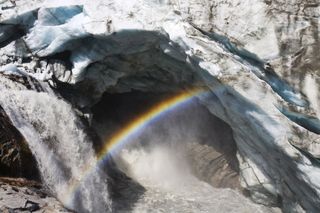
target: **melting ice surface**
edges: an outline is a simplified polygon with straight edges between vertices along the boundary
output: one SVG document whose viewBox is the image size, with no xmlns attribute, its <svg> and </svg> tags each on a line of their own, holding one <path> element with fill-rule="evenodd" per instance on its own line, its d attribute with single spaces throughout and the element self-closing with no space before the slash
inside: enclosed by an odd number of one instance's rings
<svg viewBox="0 0 320 213">
<path fill-rule="evenodd" d="M 224 36 L 220 35 L 216 33 L 209 33 L 202 30 L 196 27 L 198 29 L 207 36 L 221 44 L 226 50 L 233 54 L 238 56 L 245 62 L 250 64 L 251 70 L 253 73 L 270 85 L 273 90 L 277 93 L 286 101 L 292 104 L 303 107 L 307 106 L 308 102 L 303 99 L 300 94 L 295 92 L 291 86 L 280 78 L 272 69 L 265 68 L 266 63 L 256 55 L 252 53 L 245 49 L 240 48 L 236 45 L 230 41 L 230 39 Z"/>
</svg>

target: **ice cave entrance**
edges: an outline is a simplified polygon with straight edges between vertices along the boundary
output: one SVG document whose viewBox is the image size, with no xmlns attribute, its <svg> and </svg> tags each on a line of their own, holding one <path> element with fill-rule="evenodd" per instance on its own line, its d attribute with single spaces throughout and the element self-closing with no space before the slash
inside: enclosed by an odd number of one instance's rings
<svg viewBox="0 0 320 213">
<path fill-rule="evenodd" d="M 148 112 L 176 95 L 174 92 L 159 93 L 132 91 L 127 93 L 105 93 L 99 102 L 92 107 L 93 116 L 92 125 L 101 138 L 106 142 L 112 140 L 112 137 L 125 129 L 132 128 L 136 128 L 133 134 L 123 136 L 127 141 L 120 146 L 115 145 L 112 154 L 117 166 L 130 177 L 141 183 L 143 181 L 155 185 L 159 184 L 163 187 L 175 187 L 183 182 L 182 179 L 189 177 L 194 177 L 215 187 L 220 188 L 229 188 L 240 189 L 239 178 L 238 163 L 236 157 L 236 146 L 230 126 L 220 119 L 209 112 L 207 108 L 195 97 L 191 98 L 187 101 L 172 108 L 159 115 L 154 116 L 154 119 L 141 119 Z M 140 123 L 132 127 L 132 123 L 140 118 Z"/>
</svg>

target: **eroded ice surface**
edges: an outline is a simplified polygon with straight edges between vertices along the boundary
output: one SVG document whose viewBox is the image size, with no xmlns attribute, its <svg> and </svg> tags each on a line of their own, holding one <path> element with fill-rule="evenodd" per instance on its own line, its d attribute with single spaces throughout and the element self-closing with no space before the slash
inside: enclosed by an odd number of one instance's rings
<svg viewBox="0 0 320 213">
<path fill-rule="evenodd" d="M 225 121 L 232 127 L 238 150 L 238 155 L 242 185 L 251 192 L 251 196 L 255 201 L 269 205 L 278 202 L 278 197 L 282 198 L 283 208 L 289 211 L 299 211 L 303 208 L 312 212 L 317 212 L 320 205 L 320 191 L 319 166 L 312 162 L 320 157 L 319 118 L 320 95 L 319 84 L 319 4 L 315 1 L 305 3 L 298 0 L 285 1 L 195 0 L 181 1 L 177 0 L 159 1 L 144 0 L 124 1 L 105 0 L 89 1 L 35 1 L 17 1 L 14 8 L 9 0 L 1 3 L 7 8 L 1 9 L 0 43 L 1 65 L 14 64 L 42 80 L 56 80 L 54 86 L 61 91 L 66 87 L 72 88 L 71 98 L 65 95 L 75 105 L 88 108 L 98 101 L 104 92 L 122 93 L 134 90 L 160 92 L 166 92 L 188 87 L 201 86 L 206 87 L 211 91 L 211 95 L 198 97 L 211 112 Z"/>
</svg>

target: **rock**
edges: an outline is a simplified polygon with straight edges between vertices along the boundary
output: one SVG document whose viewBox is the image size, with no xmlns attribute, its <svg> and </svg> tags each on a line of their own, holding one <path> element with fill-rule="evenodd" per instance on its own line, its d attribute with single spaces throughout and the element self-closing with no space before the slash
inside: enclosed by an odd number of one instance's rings
<svg viewBox="0 0 320 213">
<path fill-rule="evenodd" d="M 0 211 L 3 212 L 10 212 L 8 213 L 15 212 L 66 212 L 64 213 L 71 212 L 64 208 L 60 203 L 43 189 L 41 184 L 37 182 L 33 181 L 29 181 L 21 178 L 17 179 L 11 178 L 0 178 L 0 197 L 1 195 L 0 204 Z M 7 193 L 7 188 L 15 188 L 14 193 Z M 40 197 L 44 193 L 47 195 L 44 197 Z M 30 193 L 25 193 L 28 191 Z"/>
<path fill-rule="evenodd" d="M 39 180 L 40 176 L 38 171 L 37 164 L 25 140 L 18 130 L 15 128 L 1 106 L 0 107 L 0 135 L 1 133 L 0 142 L 0 176 L 22 177 Z"/>
</svg>

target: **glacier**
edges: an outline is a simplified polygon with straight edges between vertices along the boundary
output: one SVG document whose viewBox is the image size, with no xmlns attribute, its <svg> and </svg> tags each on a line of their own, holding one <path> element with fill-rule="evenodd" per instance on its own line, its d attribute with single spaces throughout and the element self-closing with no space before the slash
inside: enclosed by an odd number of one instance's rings
<svg viewBox="0 0 320 213">
<path fill-rule="evenodd" d="M 0 73 L 5 75 L 18 73 L 35 78 L 58 93 L 60 98 L 79 110 L 88 111 L 101 100 L 105 93 L 125 93 L 133 91 L 164 93 L 192 87 L 202 87 L 209 90 L 210 94 L 200 94 L 197 98 L 211 113 L 230 125 L 237 148 L 241 184 L 244 189 L 248 190 L 253 201 L 270 206 L 280 206 L 284 212 L 318 212 L 320 204 L 320 168 L 317 162 L 320 157 L 320 116 L 319 33 L 320 4 L 315 0 L 308 2 L 300 0 L 275 1 L 263 0 L 210 0 L 131 0 L 76 0 L 72 1 L 54 0 L 32 0 L 27 2 L 17 0 L 13 8 L 10 1 L 3 1 L 0 20 Z M 11 97 L 7 95 L 1 96 L 1 104 L 12 120 L 19 118 L 15 116 L 7 105 Z M 16 123 L 19 130 L 23 133 L 23 127 Z M 23 113 L 14 108 L 15 113 L 19 113 L 24 117 Z M 26 131 L 24 136 L 28 138 Z"/>
</svg>

